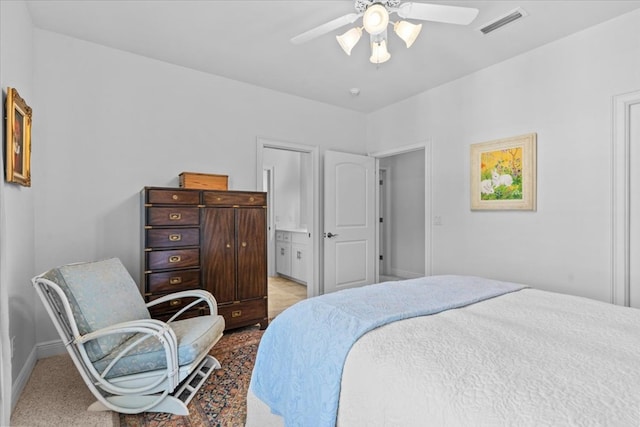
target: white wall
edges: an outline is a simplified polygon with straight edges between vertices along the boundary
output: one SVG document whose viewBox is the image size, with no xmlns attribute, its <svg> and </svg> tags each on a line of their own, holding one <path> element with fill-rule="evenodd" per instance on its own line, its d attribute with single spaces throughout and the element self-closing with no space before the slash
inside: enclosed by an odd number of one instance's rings
<svg viewBox="0 0 640 427">
<path fill-rule="evenodd" d="M 550 44 L 368 115 L 367 129 L 368 151 L 373 152 L 432 139 L 433 176 L 432 203 L 433 215 L 442 217 L 443 226 L 433 228 L 433 273 L 473 274 L 528 283 L 533 286 L 610 301 L 610 203 L 612 95 L 640 89 L 640 10 L 631 13 Z M 538 132 L 538 212 L 470 212 L 469 144 L 522 134 Z"/>
<path fill-rule="evenodd" d="M 5 387 L 17 381 L 20 372 L 25 365 L 35 363 L 34 346 L 36 342 L 34 311 L 34 303 L 35 293 L 30 283 L 30 279 L 34 274 L 34 188 L 23 187 L 16 184 L 7 184 L 3 177 L 0 183 L 0 325 L 2 331 L 2 382 Z M 21 96 L 34 110 L 33 140 L 37 141 L 41 133 L 37 123 L 42 117 L 36 97 L 33 80 L 33 33 L 31 20 L 25 2 L 1 1 L 0 6 L 1 23 L 0 27 L 2 44 L 0 52 L 0 85 L 2 89 L 3 113 L 7 87 L 16 88 Z M 4 338 L 16 337 L 13 360 L 10 359 L 10 345 Z M 1 121 L 1 134 L 5 136 L 5 119 Z M 2 401 L 12 398 L 2 393 Z M 6 420 L 0 419 L 0 424 L 4 425 Z M 34 185 L 39 185 L 38 181 L 34 179 Z M 4 166 L 1 173 L 4 177 Z M 25 383 L 28 377 L 21 380 Z M 8 416 L 3 410 L 3 416 Z"/>
<path fill-rule="evenodd" d="M 146 58 L 42 30 L 35 30 L 35 73 L 36 91 L 42 101 L 37 112 L 40 125 L 40 136 L 34 146 L 34 190 L 36 194 L 36 268 L 44 270 L 64 263 L 118 256 L 137 281 L 139 277 L 140 253 L 140 214 L 139 193 L 143 186 L 178 186 L 178 173 L 184 171 L 229 174 L 229 189 L 256 190 L 256 140 L 257 136 L 329 148 L 347 147 L 355 152 L 364 152 L 364 115 Z M 45 314 L 38 314 L 37 341 L 43 342 L 57 337 Z"/>
<path fill-rule="evenodd" d="M 389 204 L 390 218 L 385 217 L 386 226 L 390 228 L 388 245 L 390 258 L 389 262 L 390 270 L 385 274 L 405 278 L 413 278 L 423 276 L 425 272 L 425 160 L 424 149 L 382 158 L 379 163 L 380 167 L 387 168 L 387 178 L 385 183 L 389 196 Z"/>
</svg>

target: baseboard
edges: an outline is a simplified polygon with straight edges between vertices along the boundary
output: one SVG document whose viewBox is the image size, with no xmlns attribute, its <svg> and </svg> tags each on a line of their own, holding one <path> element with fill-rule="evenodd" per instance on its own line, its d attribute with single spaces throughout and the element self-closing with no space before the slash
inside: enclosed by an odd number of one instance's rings
<svg viewBox="0 0 640 427">
<path fill-rule="evenodd" d="M 61 340 L 55 340 L 37 344 L 30 353 L 18 376 L 12 386 L 12 412 L 17 403 L 28 381 L 38 359 L 40 359 L 66 353 L 65 347 Z"/>
<path fill-rule="evenodd" d="M 419 273 L 393 268 L 391 268 L 389 273 L 391 273 L 387 275 L 390 275 L 401 278 L 408 279 L 413 279 L 423 277 L 425 276 L 424 273 Z"/>
<path fill-rule="evenodd" d="M 307 286 L 307 282 L 301 280 L 285 274 L 281 273 L 277 273 L 277 276 L 275 277 L 281 277 L 288 280 L 295 282 L 306 287 Z"/>
<path fill-rule="evenodd" d="M 36 347 L 34 347 L 27 358 L 19 374 L 15 380 L 12 385 L 12 392 L 11 407 L 13 412 L 21 394 L 25 387 L 35 366 L 36 360 Z"/>
<path fill-rule="evenodd" d="M 36 344 L 37 358 L 38 360 L 41 359 L 66 353 L 66 349 L 64 345 L 61 340 L 54 340 L 46 342 Z"/>
</svg>

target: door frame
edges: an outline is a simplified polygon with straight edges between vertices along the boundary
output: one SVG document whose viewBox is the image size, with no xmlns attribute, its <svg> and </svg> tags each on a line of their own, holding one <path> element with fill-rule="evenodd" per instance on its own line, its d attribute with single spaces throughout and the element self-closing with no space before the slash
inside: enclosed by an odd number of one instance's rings
<svg viewBox="0 0 640 427">
<path fill-rule="evenodd" d="M 276 271 L 275 262 L 275 257 L 273 252 L 275 239 L 275 225 L 273 209 L 268 209 L 267 216 L 267 222 L 268 226 L 267 235 L 267 240 L 268 244 L 267 251 L 268 255 L 267 272 L 269 276 L 275 275 Z M 262 171 L 263 171 L 262 190 L 267 192 L 267 206 L 275 206 L 275 197 L 273 189 L 273 184 L 275 179 L 274 172 L 275 174 L 275 169 L 273 165 L 264 165 Z M 267 182 L 265 183 L 265 174 L 267 177 Z M 265 190 L 265 184 L 267 188 Z"/>
<path fill-rule="evenodd" d="M 377 198 L 379 218 L 384 218 L 378 227 L 379 229 L 376 239 L 378 243 L 378 256 L 383 256 L 382 262 L 378 262 L 379 266 L 383 266 L 384 274 L 379 271 L 377 279 L 379 282 L 381 279 L 380 275 L 388 275 L 390 268 L 390 258 L 385 250 L 390 240 L 390 235 L 389 224 L 391 223 L 390 194 L 388 190 L 390 177 L 392 174 L 390 167 L 379 167 L 379 162 L 376 158 L 377 173 L 381 175 L 377 176 L 378 182 L 378 192 L 379 196 Z M 380 185 L 381 180 L 384 184 Z M 383 171 L 384 173 L 384 180 L 383 177 Z"/>
<path fill-rule="evenodd" d="M 630 306 L 630 201 L 630 135 L 630 115 L 631 107 L 640 103 L 640 90 L 614 96 L 613 101 L 612 134 L 611 191 L 611 294 L 610 298 L 612 303 L 625 306 Z"/>
<path fill-rule="evenodd" d="M 425 180 L 424 190 L 425 192 L 425 255 L 425 276 L 432 275 L 433 252 L 432 247 L 432 194 L 431 139 L 416 144 L 403 146 L 397 148 L 369 153 L 368 155 L 376 158 L 376 182 L 379 182 L 379 162 L 380 158 L 388 157 L 420 150 L 424 150 Z M 376 218 L 380 217 L 379 207 L 380 189 L 378 184 L 376 192 Z M 380 243 L 379 227 L 376 227 L 376 258 L 380 251 L 379 241 Z M 380 277 L 379 262 L 375 262 L 375 279 L 377 283 Z"/>
<path fill-rule="evenodd" d="M 319 285 L 320 281 L 319 274 L 320 235 L 319 214 L 320 205 L 319 200 L 319 148 L 316 146 L 312 146 L 278 140 L 270 138 L 258 136 L 256 140 L 256 153 L 257 157 L 256 166 L 256 170 L 257 188 L 263 189 L 263 166 L 263 158 L 264 150 L 268 148 L 292 151 L 311 155 L 311 170 L 309 174 L 312 190 L 311 199 L 306 202 L 310 205 L 308 210 L 309 222 L 310 226 L 309 231 L 310 235 L 309 246 L 312 255 L 307 258 L 312 260 L 311 265 L 308 266 L 307 297 L 311 297 L 319 295 Z"/>
</svg>

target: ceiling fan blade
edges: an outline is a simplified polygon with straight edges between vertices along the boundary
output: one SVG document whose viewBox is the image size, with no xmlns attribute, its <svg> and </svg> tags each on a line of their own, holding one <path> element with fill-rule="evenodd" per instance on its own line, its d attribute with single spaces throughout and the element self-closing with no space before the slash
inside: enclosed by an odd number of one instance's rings
<svg viewBox="0 0 640 427">
<path fill-rule="evenodd" d="M 396 10 L 398 15 L 403 18 L 431 21 L 463 25 L 469 24 L 475 19 L 478 14 L 478 9 L 465 7 L 433 4 L 408 2 L 400 5 Z"/>
<path fill-rule="evenodd" d="M 291 42 L 295 44 L 301 44 L 339 28 L 354 22 L 363 14 L 360 13 L 352 13 L 340 17 L 307 31 L 292 38 Z"/>
</svg>

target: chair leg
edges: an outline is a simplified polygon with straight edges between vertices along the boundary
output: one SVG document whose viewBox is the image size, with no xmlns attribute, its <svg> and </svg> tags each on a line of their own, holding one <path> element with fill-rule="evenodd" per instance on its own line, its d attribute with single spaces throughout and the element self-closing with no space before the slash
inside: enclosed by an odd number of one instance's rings
<svg viewBox="0 0 640 427">
<path fill-rule="evenodd" d="M 221 365 L 217 359 L 210 355 L 207 355 L 198 366 L 182 384 L 178 388 L 173 394 L 187 405 L 190 402 L 200 388 L 213 371 L 215 369 L 220 369 Z"/>
<path fill-rule="evenodd" d="M 111 396 L 106 398 L 107 401 L 119 408 L 118 412 L 127 413 L 139 413 L 140 411 L 135 409 L 147 406 L 155 400 L 159 397 L 152 395 L 149 396 L 140 395 L 136 396 Z M 186 416 L 189 412 L 186 404 L 176 397 L 168 395 L 158 403 L 144 412 L 163 412 Z M 110 410 L 101 401 L 97 401 L 89 406 L 88 411 L 103 411 Z"/>
<path fill-rule="evenodd" d="M 152 395 L 137 395 L 115 396 L 105 397 L 106 401 L 115 407 L 110 408 L 100 401 L 95 402 L 89 406 L 88 411 L 100 411 L 113 410 L 124 413 L 139 413 L 143 411 L 139 409 L 149 407 L 144 412 L 164 412 L 179 415 L 189 415 L 188 404 L 213 371 L 221 368 L 219 361 L 211 355 L 207 355 L 184 381 L 180 385 L 172 395 L 168 395 L 163 398 L 158 394 Z M 154 401 L 158 403 L 153 405 Z"/>
</svg>

